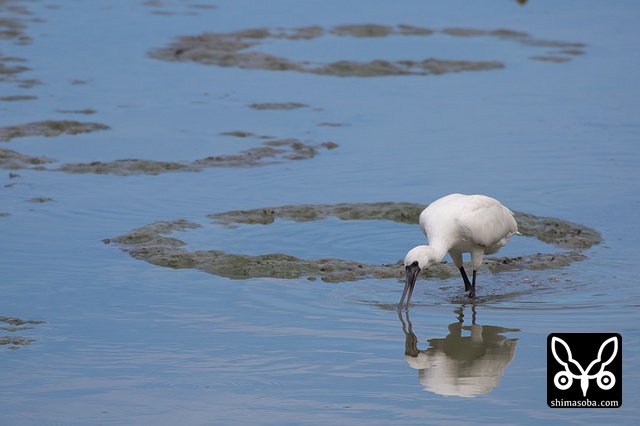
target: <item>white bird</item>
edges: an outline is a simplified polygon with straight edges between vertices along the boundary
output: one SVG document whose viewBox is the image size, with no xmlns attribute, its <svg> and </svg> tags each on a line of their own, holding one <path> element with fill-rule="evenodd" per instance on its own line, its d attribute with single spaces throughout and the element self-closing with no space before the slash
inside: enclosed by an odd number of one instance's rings
<svg viewBox="0 0 640 426">
<path fill-rule="evenodd" d="M 451 194 L 434 201 L 420 213 L 419 223 L 430 245 L 420 245 L 407 252 L 404 263 L 406 268 L 406 283 L 398 309 L 402 309 L 406 295 L 406 307 L 408 307 L 418 274 L 421 270 L 440 263 L 448 252 L 455 266 L 460 270 L 465 286 L 465 291 L 469 291 L 469 297 L 475 297 L 476 275 L 485 254 L 494 254 L 509 241 L 512 235 L 519 234 L 513 212 L 491 197 L 480 195 Z M 473 272 L 472 282 L 470 282 L 463 265 L 462 253 L 470 253 Z"/>
</svg>

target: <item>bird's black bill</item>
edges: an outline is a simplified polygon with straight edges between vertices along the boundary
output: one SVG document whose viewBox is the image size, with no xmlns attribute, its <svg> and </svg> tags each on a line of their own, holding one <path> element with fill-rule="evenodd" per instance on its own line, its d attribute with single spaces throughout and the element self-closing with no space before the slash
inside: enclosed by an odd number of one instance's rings
<svg viewBox="0 0 640 426">
<path fill-rule="evenodd" d="M 398 306 L 398 310 L 402 309 L 405 305 L 408 309 L 409 304 L 420 269 L 417 262 L 415 262 L 410 265 L 406 267 L 406 281 L 403 293 L 400 302 Z M 406 305 L 403 304 L 406 296 Z"/>
</svg>

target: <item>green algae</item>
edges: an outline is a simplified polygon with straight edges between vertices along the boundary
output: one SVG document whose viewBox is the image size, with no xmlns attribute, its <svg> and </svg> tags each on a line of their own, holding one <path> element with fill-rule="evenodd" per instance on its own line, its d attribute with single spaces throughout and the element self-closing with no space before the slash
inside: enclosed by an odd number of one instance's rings
<svg viewBox="0 0 640 426">
<path fill-rule="evenodd" d="M 0 323 L 4 323 L 9 326 L 0 326 L 0 330 L 10 331 L 25 330 L 23 329 L 34 328 L 32 327 L 23 327 L 24 325 L 37 324 L 35 325 L 44 323 L 44 321 L 36 320 L 25 320 L 15 317 L 0 316 Z"/>
<path fill-rule="evenodd" d="M 302 108 L 307 108 L 310 106 L 305 104 L 294 102 L 286 102 L 280 103 L 270 102 L 268 103 L 254 103 L 249 105 L 251 108 L 259 110 L 290 110 Z"/>
<path fill-rule="evenodd" d="M 36 197 L 26 200 L 28 202 L 37 203 L 41 203 L 54 202 L 55 200 L 49 197 Z"/>
<path fill-rule="evenodd" d="M 15 45 L 30 45 L 33 39 L 27 32 L 27 25 L 25 24 L 29 19 L 30 12 L 25 6 L 17 4 L 19 2 L 9 2 L 0 0 L 0 41 L 6 42 L 10 42 Z M 12 56 L 5 56 L 2 49 L 0 51 L 0 83 L 5 82 L 16 84 L 19 88 L 29 88 L 42 83 L 38 80 L 21 78 L 21 74 L 31 69 L 23 64 L 28 61 L 24 58 Z M 2 96 L 0 100 L 4 101 L 27 100 L 32 99 L 35 97 L 17 95 L 15 96 Z"/>
<path fill-rule="evenodd" d="M 97 111 L 91 108 L 87 108 L 85 109 L 78 110 L 74 110 L 60 109 L 55 111 L 59 113 L 72 114 L 78 114 L 91 115 L 97 113 Z"/>
<path fill-rule="evenodd" d="M 207 215 L 215 223 L 230 227 L 240 224 L 269 224 L 278 219 L 300 222 L 325 219 L 329 217 L 336 217 L 342 220 L 388 220 L 402 223 L 417 224 L 420 213 L 426 206 L 420 204 L 401 202 L 380 202 L 376 203 L 350 203 L 310 205 L 295 205 L 248 210 L 239 210 Z M 600 234 L 591 228 L 554 218 L 537 216 L 519 212 L 514 212 L 520 233 L 525 236 L 535 237 L 544 242 L 562 248 L 576 249 L 583 250 L 601 242 Z"/>
<path fill-rule="evenodd" d="M 24 320 L 16 317 L 0 316 L 0 330 L 7 332 L 16 333 L 28 330 L 33 329 L 33 325 L 43 324 L 45 321 L 35 320 Z M 28 338 L 13 334 L 15 335 L 0 336 L 0 346 L 7 346 L 8 349 L 13 350 L 17 350 L 24 346 L 30 345 L 32 343 L 37 341 L 36 339 Z"/>
<path fill-rule="evenodd" d="M 202 227 L 201 225 L 183 220 L 170 222 L 158 221 L 115 238 L 105 240 L 105 243 L 114 243 L 133 257 L 156 265 L 179 269 L 197 269 L 208 273 L 233 279 L 245 279 L 257 277 L 321 279 L 326 282 L 354 281 L 369 278 L 401 280 L 404 274 L 401 261 L 377 265 L 336 258 L 302 259 L 288 254 L 276 253 L 256 256 L 229 253 L 219 250 L 189 251 L 186 243 L 179 239 L 165 235 Z M 215 224 L 233 228 L 240 224 L 269 225 L 277 219 L 304 222 L 336 217 L 342 220 L 387 220 L 402 223 L 417 224 L 419 215 L 425 206 L 412 203 L 382 202 L 378 203 L 350 203 L 314 205 L 296 205 L 232 211 L 207 215 Z M 512 270 L 534 270 L 558 268 L 586 258 L 582 251 L 601 242 L 600 234 L 591 228 L 558 219 L 515 212 L 521 233 L 566 250 L 559 253 L 546 254 L 542 253 L 516 257 L 484 258 L 483 267 L 494 273 Z M 454 265 L 446 261 L 423 272 L 424 277 L 450 278 L 459 274 Z"/>
<path fill-rule="evenodd" d="M 46 169 L 43 165 L 56 162 L 56 160 L 52 158 L 39 156 L 30 156 L 16 152 L 16 151 L 4 148 L 0 148 L 0 167 L 12 170 L 25 169 L 33 168 L 32 169 L 42 170 Z"/>
<path fill-rule="evenodd" d="M 319 144 L 308 144 L 295 139 L 281 139 L 277 140 L 264 142 L 261 146 L 248 149 L 237 154 L 218 156 L 212 156 L 189 162 L 174 162 L 137 159 L 125 159 L 108 162 L 74 163 L 64 164 L 54 170 L 75 173 L 109 174 L 123 176 L 140 174 L 155 175 L 170 172 L 197 172 L 210 168 L 219 167 L 232 168 L 257 167 L 281 163 L 288 161 L 304 160 L 312 158 L 324 150 L 330 150 L 339 146 L 332 142 L 326 142 Z"/>
<path fill-rule="evenodd" d="M 0 336 L 0 346 L 4 346 L 7 345 L 9 350 L 15 350 L 19 349 L 23 346 L 27 346 L 36 341 L 35 339 L 20 337 L 22 336 Z"/>
<path fill-rule="evenodd" d="M 274 139 L 276 138 L 272 136 L 262 135 L 258 135 L 251 132 L 241 131 L 231 131 L 227 132 L 223 132 L 219 134 L 221 135 L 226 136 L 231 136 L 239 138 L 248 138 L 269 139 Z"/>
<path fill-rule="evenodd" d="M 288 71 L 345 77 L 371 77 L 401 75 L 435 75 L 468 71 L 486 71 L 504 68 L 504 62 L 499 60 L 472 61 L 468 60 L 446 60 L 438 58 L 418 58 L 393 61 L 378 59 L 366 62 L 346 59 L 328 63 L 297 61 L 263 52 L 258 49 L 263 43 L 278 39 L 295 40 L 310 40 L 328 36 L 363 38 L 381 38 L 393 36 L 413 36 L 424 37 L 436 34 L 452 37 L 487 37 L 515 42 L 535 48 L 556 48 L 553 57 L 568 61 L 571 57 L 584 52 L 584 44 L 578 43 L 535 39 L 527 33 L 505 29 L 490 30 L 463 28 L 446 28 L 441 30 L 401 24 L 394 26 L 375 24 L 349 24 L 326 28 L 315 26 L 288 29 L 284 28 L 256 28 L 227 33 L 217 33 L 209 32 L 194 36 L 185 36 L 179 37 L 167 47 L 154 49 L 148 52 L 149 56 L 156 59 L 173 62 L 192 62 L 223 67 L 234 67 L 244 69 L 257 69 L 277 71 Z M 533 60 L 541 60 L 534 56 Z"/>
<path fill-rule="evenodd" d="M 236 154 L 217 156 L 212 156 L 188 162 L 159 161 L 140 159 L 123 159 L 106 162 L 97 161 L 86 163 L 66 163 L 53 168 L 45 165 L 57 162 L 55 158 L 28 156 L 10 149 L 0 148 L 0 167 L 13 170 L 26 169 L 57 171 L 80 174 L 90 173 L 97 174 L 106 174 L 123 176 L 143 174 L 154 175 L 171 172 L 198 172 L 208 168 L 220 167 L 231 168 L 257 167 L 293 161 L 310 159 L 324 151 L 331 150 L 337 148 L 339 144 L 329 141 L 318 144 L 305 143 L 297 139 L 278 139 L 264 142 L 261 146 L 248 149 Z M 256 136 L 252 134 L 243 135 L 235 133 L 231 136 L 241 137 Z M 257 137 L 265 140 L 270 137 Z"/>
<path fill-rule="evenodd" d="M 417 223 L 417 218 L 425 206 L 411 203 L 395 202 L 379 202 L 377 203 L 350 203 L 307 205 L 291 205 L 272 208 L 272 207 L 250 210 L 241 210 L 212 214 L 206 217 L 213 219 L 215 223 L 230 227 L 240 224 L 272 224 L 276 219 L 290 220 L 298 222 L 304 222 L 325 219 L 329 217 L 336 217 L 342 220 L 387 220 L 410 224 Z"/>
<path fill-rule="evenodd" d="M 17 137 L 40 136 L 51 137 L 63 134 L 75 135 L 83 133 L 87 133 L 99 130 L 106 130 L 111 127 L 99 123 L 81 122 L 70 120 L 63 120 L 59 121 L 53 120 L 45 120 L 43 121 L 33 122 L 20 125 L 0 127 L 0 141 L 5 142 Z"/>
<path fill-rule="evenodd" d="M 0 101 L 7 102 L 23 101 L 30 100 L 34 100 L 38 98 L 36 96 L 26 95 L 15 95 L 13 96 L 0 96 Z"/>
</svg>

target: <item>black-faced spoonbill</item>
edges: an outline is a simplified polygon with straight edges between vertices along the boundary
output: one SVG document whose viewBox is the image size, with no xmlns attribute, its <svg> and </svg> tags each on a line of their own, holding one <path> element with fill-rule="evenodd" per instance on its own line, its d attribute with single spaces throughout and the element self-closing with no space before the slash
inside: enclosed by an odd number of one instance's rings
<svg viewBox="0 0 640 426">
<path fill-rule="evenodd" d="M 482 195 L 451 194 L 434 201 L 420 214 L 419 223 L 430 245 L 420 245 L 409 251 L 405 258 L 406 282 L 398 309 L 403 309 L 405 296 L 407 309 L 419 271 L 434 265 L 440 263 L 448 252 L 456 267 L 460 270 L 465 286 L 465 291 L 469 291 L 469 297 L 475 297 L 476 275 L 485 254 L 494 254 L 509 241 L 510 237 L 518 233 L 517 224 L 511 211 L 495 199 Z M 473 270 L 472 282 L 470 282 L 463 266 L 462 253 L 470 253 Z"/>
</svg>

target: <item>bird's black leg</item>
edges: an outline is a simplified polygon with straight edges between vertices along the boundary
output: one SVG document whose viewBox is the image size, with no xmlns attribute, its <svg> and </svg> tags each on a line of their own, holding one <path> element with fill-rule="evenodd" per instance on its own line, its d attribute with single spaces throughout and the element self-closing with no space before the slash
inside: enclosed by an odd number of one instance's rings
<svg viewBox="0 0 640 426">
<path fill-rule="evenodd" d="M 465 286 L 465 291 L 470 291 L 471 289 L 471 284 L 469 280 L 465 270 L 464 271 L 464 267 L 460 267 L 459 269 L 463 279 Z"/>
<path fill-rule="evenodd" d="M 475 292 L 476 278 L 477 272 L 474 268 L 473 273 L 472 280 L 471 289 L 468 296 L 472 298 L 475 297 Z"/>
</svg>

